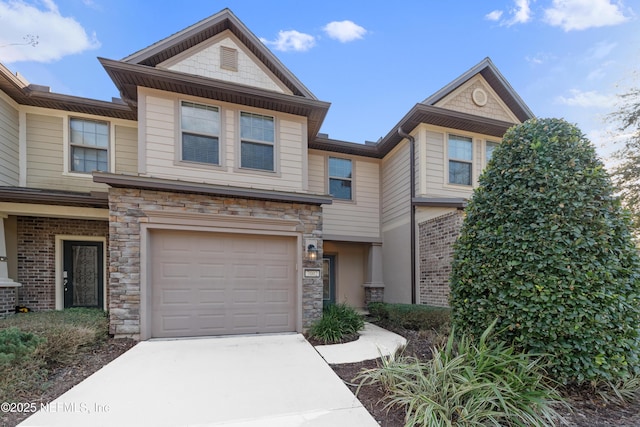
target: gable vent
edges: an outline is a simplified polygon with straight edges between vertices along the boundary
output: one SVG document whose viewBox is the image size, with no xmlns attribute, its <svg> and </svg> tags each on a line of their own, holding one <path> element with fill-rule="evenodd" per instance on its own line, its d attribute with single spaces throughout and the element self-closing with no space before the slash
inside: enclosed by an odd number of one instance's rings
<svg viewBox="0 0 640 427">
<path fill-rule="evenodd" d="M 221 46 L 220 55 L 220 65 L 222 69 L 233 71 L 238 71 L 238 51 L 235 49 L 223 46 Z"/>
</svg>

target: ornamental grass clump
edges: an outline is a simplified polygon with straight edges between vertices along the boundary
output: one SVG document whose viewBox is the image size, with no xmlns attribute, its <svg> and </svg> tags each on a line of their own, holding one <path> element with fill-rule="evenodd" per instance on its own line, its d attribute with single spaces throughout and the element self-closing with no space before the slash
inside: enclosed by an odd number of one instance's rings
<svg viewBox="0 0 640 427">
<path fill-rule="evenodd" d="M 464 334 L 458 337 L 452 332 L 444 346 L 432 350 L 433 358 L 427 361 L 405 356 L 382 358 L 381 367 L 363 371 L 356 379 L 362 385 L 380 385 L 385 391 L 385 402 L 387 407 L 400 406 L 406 410 L 405 425 L 437 427 L 452 426 L 552 426 L 564 420 L 554 408 L 564 404 L 552 381 L 546 375 L 542 360 L 531 354 L 517 351 L 503 342 L 490 340 L 495 321 L 482 335 L 477 343 Z"/>
<path fill-rule="evenodd" d="M 354 308 L 344 304 L 331 304 L 324 309 L 322 318 L 312 325 L 309 331 L 309 337 L 325 344 L 332 344 L 341 342 L 346 338 L 357 336 L 358 332 L 364 328 L 364 319 Z"/>
<path fill-rule="evenodd" d="M 576 127 L 558 119 L 533 119 L 508 130 L 483 173 L 468 205 L 460 236 L 456 244 L 450 281 L 451 289 L 452 322 L 457 328 L 478 337 L 493 319 L 498 319 L 499 338 L 525 351 L 549 354 L 550 373 L 565 384 L 614 383 L 634 377 L 640 368 L 640 259 L 630 231 L 628 216 L 615 196 L 610 179 L 593 146 Z"/>
</svg>

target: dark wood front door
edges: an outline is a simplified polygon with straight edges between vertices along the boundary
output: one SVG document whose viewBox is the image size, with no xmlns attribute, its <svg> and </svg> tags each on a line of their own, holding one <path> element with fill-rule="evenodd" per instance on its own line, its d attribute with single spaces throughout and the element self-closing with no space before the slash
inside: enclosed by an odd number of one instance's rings
<svg viewBox="0 0 640 427">
<path fill-rule="evenodd" d="M 103 243 L 92 241 L 64 241 L 63 272 L 64 298 L 64 307 L 92 307 L 103 308 L 104 286 Z"/>
</svg>

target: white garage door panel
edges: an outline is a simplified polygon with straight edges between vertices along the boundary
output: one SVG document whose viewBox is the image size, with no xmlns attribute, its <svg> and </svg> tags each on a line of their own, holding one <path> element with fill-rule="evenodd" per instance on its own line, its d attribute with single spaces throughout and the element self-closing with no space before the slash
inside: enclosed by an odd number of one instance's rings
<svg viewBox="0 0 640 427">
<path fill-rule="evenodd" d="M 172 231 L 151 231 L 151 259 L 150 263 L 152 314 L 152 337 L 170 337 L 296 331 L 296 276 L 295 271 L 296 239 L 291 237 L 243 235 L 237 234 Z"/>
</svg>

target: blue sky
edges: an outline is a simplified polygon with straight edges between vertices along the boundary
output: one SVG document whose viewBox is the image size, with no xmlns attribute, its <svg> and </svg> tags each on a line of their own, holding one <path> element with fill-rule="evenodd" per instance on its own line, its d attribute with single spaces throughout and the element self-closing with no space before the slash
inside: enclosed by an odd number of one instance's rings
<svg viewBox="0 0 640 427">
<path fill-rule="evenodd" d="M 226 1 L 38 0 L 0 0 L 0 62 L 32 83 L 50 86 L 54 92 L 105 100 L 120 96 L 96 58 L 120 59 L 228 7 L 242 20 L 319 99 L 333 103 L 321 130 L 333 138 L 355 142 L 374 141 L 386 134 L 415 103 L 420 102 L 488 56 L 538 117 L 560 117 L 576 124 L 590 137 L 603 157 L 607 157 L 614 147 L 613 126 L 602 119 L 616 107 L 616 95 L 640 84 L 640 0 L 584 0 L 386 1 L 325 1 L 320 2 L 231 0 Z"/>
</svg>

